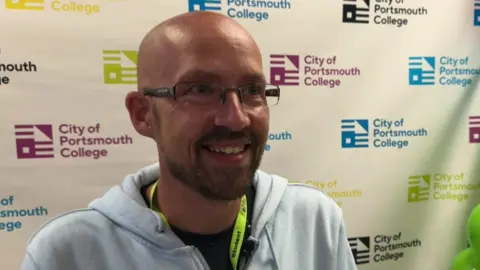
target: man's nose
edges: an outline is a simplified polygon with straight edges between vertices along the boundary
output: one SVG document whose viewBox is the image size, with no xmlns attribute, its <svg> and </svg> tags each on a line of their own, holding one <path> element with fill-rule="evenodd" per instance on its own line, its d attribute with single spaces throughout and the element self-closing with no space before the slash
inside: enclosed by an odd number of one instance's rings
<svg viewBox="0 0 480 270">
<path fill-rule="evenodd" d="M 243 129 L 250 124 L 250 120 L 247 114 L 245 113 L 243 105 L 240 99 L 239 93 L 236 91 L 227 91 L 225 94 L 224 101 L 221 105 L 217 115 L 216 114 L 215 123 L 218 126 L 223 126 L 228 128 L 234 131 L 239 131 Z"/>
</svg>

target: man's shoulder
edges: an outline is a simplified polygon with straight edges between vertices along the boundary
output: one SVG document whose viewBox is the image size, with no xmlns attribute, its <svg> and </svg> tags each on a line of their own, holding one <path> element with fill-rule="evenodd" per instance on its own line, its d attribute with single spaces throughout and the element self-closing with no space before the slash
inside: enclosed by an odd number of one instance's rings
<svg viewBox="0 0 480 270">
<path fill-rule="evenodd" d="M 285 191 L 285 195 L 292 198 L 295 203 L 310 205 L 315 208 L 329 209 L 333 211 L 337 211 L 341 209 L 336 202 L 324 191 L 316 187 L 309 185 L 301 183 L 288 183 Z"/>
<path fill-rule="evenodd" d="M 294 182 L 289 182 L 286 178 L 276 175 L 272 175 L 274 181 L 282 181 L 285 186 L 284 192 L 281 200 L 280 207 L 281 211 L 293 217 L 305 216 L 307 218 L 314 218 L 319 222 L 324 222 L 332 224 L 339 224 L 343 217 L 343 212 L 336 202 L 324 191 L 316 187 L 304 183 Z"/>
<path fill-rule="evenodd" d="M 61 214 L 42 225 L 30 239 L 26 248 L 27 253 L 23 262 L 22 269 L 28 270 L 37 269 L 108 269 L 106 261 L 104 257 L 113 256 L 106 254 L 116 247 L 110 245 L 116 239 L 120 239 L 121 235 L 117 229 L 116 223 L 94 209 L 78 209 Z M 111 254 L 116 254 L 115 251 Z"/>
<path fill-rule="evenodd" d="M 275 236 L 286 232 L 285 230 L 289 231 L 299 239 L 303 239 L 307 242 L 311 238 L 325 245 L 325 248 L 333 250 L 334 247 L 332 243 L 335 243 L 340 229 L 343 223 L 343 211 L 333 199 L 324 191 L 316 187 L 301 183 L 287 183 L 279 207 L 276 212 L 274 224 L 284 224 L 281 226 L 273 226 L 277 230 Z"/>
<path fill-rule="evenodd" d="M 338 210 L 340 209 L 337 204 L 327 193 L 320 189 L 316 187 L 299 182 L 292 182 L 285 178 L 281 176 L 260 171 L 259 174 L 269 175 L 273 181 L 278 182 L 284 182 L 281 184 L 285 185 L 283 200 L 288 200 L 289 203 L 306 204 L 311 204 L 314 206 L 325 207 L 334 209 Z"/>
<path fill-rule="evenodd" d="M 75 210 L 69 211 L 56 216 L 41 226 L 30 238 L 28 244 L 29 247 L 35 249 L 35 247 L 42 248 L 42 246 L 63 246 L 67 244 L 67 242 L 76 240 L 80 238 L 86 240 L 91 239 L 109 224 L 113 223 L 98 212 L 92 209 L 77 209 Z"/>
</svg>

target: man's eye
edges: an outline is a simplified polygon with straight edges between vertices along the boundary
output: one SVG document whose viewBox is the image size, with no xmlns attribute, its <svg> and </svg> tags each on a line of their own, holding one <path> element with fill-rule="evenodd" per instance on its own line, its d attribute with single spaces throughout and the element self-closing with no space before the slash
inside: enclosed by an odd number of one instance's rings
<svg viewBox="0 0 480 270">
<path fill-rule="evenodd" d="M 190 87 L 190 91 L 188 92 L 202 94 L 207 94 L 212 92 L 212 87 L 208 86 L 210 85 L 202 84 L 197 84 Z"/>
<path fill-rule="evenodd" d="M 253 84 L 245 87 L 246 92 L 253 95 L 260 94 L 263 92 L 264 88 L 264 86 L 259 84 Z"/>
</svg>

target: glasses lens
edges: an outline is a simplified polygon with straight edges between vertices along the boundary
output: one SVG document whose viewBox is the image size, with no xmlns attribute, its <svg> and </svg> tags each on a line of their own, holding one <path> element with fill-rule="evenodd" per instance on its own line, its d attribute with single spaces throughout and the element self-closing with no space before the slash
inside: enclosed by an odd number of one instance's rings
<svg viewBox="0 0 480 270">
<path fill-rule="evenodd" d="M 218 102 L 222 92 L 222 86 L 214 84 L 202 83 L 180 83 L 182 84 L 177 84 L 176 89 L 176 95 L 179 100 L 183 100 L 188 101 L 194 104 L 210 104 L 216 102 Z"/>
<path fill-rule="evenodd" d="M 268 85 L 267 84 L 265 91 L 266 101 L 268 105 L 269 106 L 274 106 L 278 104 L 280 95 L 280 90 L 278 86 Z"/>
</svg>

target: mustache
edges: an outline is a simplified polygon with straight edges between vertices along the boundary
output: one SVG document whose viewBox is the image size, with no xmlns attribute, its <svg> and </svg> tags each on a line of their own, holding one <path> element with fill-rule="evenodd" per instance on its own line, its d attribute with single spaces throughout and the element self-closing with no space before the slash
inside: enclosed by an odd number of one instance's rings
<svg viewBox="0 0 480 270">
<path fill-rule="evenodd" d="M 226 127 L 217 126 L 212 130 L 205 134 L 197 140 L 196 145 L 197 147 L 201 147 L 207 143 L 207 142 L 219 140 L 229 140 L 244 139 L 248 140 L 252 144 L 257 143 L 259 138 L 257 134 L 248 129 L 244 129 L 240 131 L 233 131 Z"/>
</svg>

